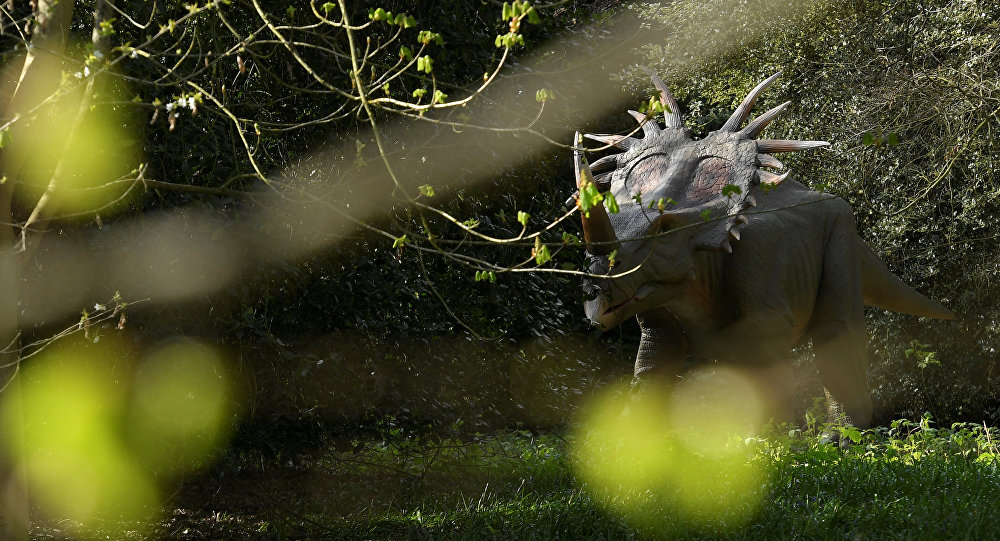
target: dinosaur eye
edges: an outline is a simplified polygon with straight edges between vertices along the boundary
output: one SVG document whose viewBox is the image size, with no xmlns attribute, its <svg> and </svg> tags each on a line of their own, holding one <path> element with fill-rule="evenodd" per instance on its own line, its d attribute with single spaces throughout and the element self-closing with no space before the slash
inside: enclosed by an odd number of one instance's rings
<svg viewBox="0 0 1000 541">
<path fill-rule="evenodd" d="M 700 159 L 687 193 L 688 200 L 705 201 L 719 195 L 724 187 L 729 184 L 732 177 L 729 160 L 714 155 Z"/>
<path fill-rule="evenodd" d="M 661 186 L 665 183 L 670 161 L 669 156 L 662 154 L 654 154 L 642 159 L 629 170 L 628 176 L 626 182 L 626 186 L 631 196 L 634 196 L 640 193 L 646 194 L 653 193 L 655 189 Z"/>
</svg>

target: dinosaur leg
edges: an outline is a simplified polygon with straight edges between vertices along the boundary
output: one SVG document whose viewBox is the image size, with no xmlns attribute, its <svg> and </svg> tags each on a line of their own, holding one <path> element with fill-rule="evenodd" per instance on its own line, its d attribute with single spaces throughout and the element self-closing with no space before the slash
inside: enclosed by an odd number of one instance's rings
<svg viewBox="0 0 1000 541">
<path fill-rule="evenodd" d="M 873 409 L 867 378 L 868 359 L 866 344 L 866 334 L 858 329 L 847 329 L 824 339 L 814 338 L 814 349 L 821 379 L 826 391 L 829 404 L 830 422 L 845 422 L 864 429 L 871 424 Z"/>
<path fill-rule="evenodd" d="M 634 384 L 638 385 L 654 380 L 668 382 L 676 379 L 682 371 L 687 350 L 687 340 L 676 318 L 667 309 L 659 308 L 637 315 L 642 335 L 634 369 Z"/>
<path fill-rule="evenodd" d="M 867 348 L 867 335 L 864 324 L 864 303 L 861 288 L 861 265 L 857 255 L 857 237 L 853 216 L 846 208 L 831 229 L 823 262 L 822 276 L 810 327 L 810 332 L 820 376 L 828 397 L 831 421 L 846 421 L 862 429 L 871 425 L 873 409 L 867 378 L 868 359 Z"/>
</svg>

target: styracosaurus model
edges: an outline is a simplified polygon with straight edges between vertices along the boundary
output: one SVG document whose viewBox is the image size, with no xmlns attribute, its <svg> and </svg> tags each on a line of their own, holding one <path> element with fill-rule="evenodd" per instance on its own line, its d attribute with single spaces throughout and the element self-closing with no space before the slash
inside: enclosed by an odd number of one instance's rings
<svg viewBox="0 0 1000 541">
<path fill-rule="evenodd" d="M 636 383 L 659 377 L 670 381 L 680 374 L 686 356 L 736 363 L 782 380 L 792 347 L 812 341 L 820 376 L 830 400 L 831 415 L 860 427 L 871 425 L 872 403 L 867 381 L 868 356 L 863 307 L 868 305 L 929 318 L 953 319 L 954 313 L 920 294 L 895 277 L 858 236 L 851 207 L 841 198 L 812 190 L 778 172 L 785 167 L 772 154 L 827 146 L 828 142 L 756 139 L 764 129 L 789 103 L 781 104 L 743 125 L 760 93 L 781 74 L 776 74 L 755 87 L 721 128 L 696 141 L 685 128 L 676 102 L 661 79 L 650 72 L 665 113 L 665 127 L 639 112 L 629 111 L 641 123 L 642 137 L 623 135 L 590 135 L 586 136 L 621 151 L 588 164 L 580 150 L 582 140 L 577 134 L 575 155 L 577 186 L 583 194 L 602 193 L 609 204 L 612 195 L 619 212 L 609 213 L 604 204 L 583 205 L 583 230 L 591 265 L 584 286 L 592 298 L 584 303 L 587 317 L 605 331 L 636 315 L 642 332 L 635 368 Z M 790 395 L 791 381 L 773 381 L 772 388 Z"/>
</svg>

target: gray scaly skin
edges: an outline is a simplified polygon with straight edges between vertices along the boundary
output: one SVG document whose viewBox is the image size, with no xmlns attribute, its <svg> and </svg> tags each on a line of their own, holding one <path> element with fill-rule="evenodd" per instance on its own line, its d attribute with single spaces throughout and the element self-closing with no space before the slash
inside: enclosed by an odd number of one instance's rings
<svg viewBox="0 0 1000 541">
<path fill-rule="evenodd" d="M 608 213 L 601 203 L 581 215 L 592 274 L 605 277 L 585 279 L 584 288 L 594 297 L 585 303 L 585 315 L 604 331 L 635 315 L 643 332 L 634 371 L 638 381 L 656 376 L 671 379 L 680 374 L 686 355 L 731 362 L 759 372 L 775 394 L 791 399 L 788 364 L 790 349 L 811 339 L 820 373 L 835 418 L 865 428 L 871 424 L 872 406 L 866 376 L 867 360 L 863 307 L 869 305 L 924 317 L 952 319 L 955 314 L 901 282 L 858 237 L 851 207 L 842 199 L 815 191 L 770 170 L 784 167 L 771 153 L 798 151 L 828 145 L 822 141 L 757 140 L 757 136 L 788 103 L 773 108 L 740 129 L 760 93 L 781 74 L 777 74 L 756 86 L 720 130 L 694 141 L 682 123 L 677 104 L 660 78 L 651 73 L 665 111 L 665 127 L 635 111 L 629 111 L 641 124 L 643 136 L 587 135 L 622 151 L 589 164 L 578 149 L 575 154 L 578 189 L 593 181 L 601 192 L 610 191 L 620 206 L 619 213 Z"/>
</svg>

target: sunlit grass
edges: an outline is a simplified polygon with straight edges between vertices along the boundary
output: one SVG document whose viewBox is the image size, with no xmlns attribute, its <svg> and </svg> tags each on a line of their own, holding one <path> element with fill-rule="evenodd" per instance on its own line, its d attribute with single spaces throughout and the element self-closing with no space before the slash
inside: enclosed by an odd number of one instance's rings
<svg viewBox="0 0 1000 541">
<path fill-rule="evenodd" d="M 723 521 L 727 510 L 719 509 L 717 519 L 696 521 L 678 512 L 669 498 L 647 498 L 645 510 L 662 518 L 639 525 L 608 505 L 589 483 L 574 474 L 570 450 L 580 443 L 577 438 L 509 431 L 466 441 L 400 438 L 393 446 L 372 439 L 359 451 L 329 448 L 304 456 L 281 456 L 264 463 L 258 456 L 245 456 L 227 476 L 228 483 L 201 487 L 214 495 L 208 502 L 196 497 L 189 506 L 174 510 L 147 539 L 169 538 L 184 530 L 190 538 L 262 539 L 718 539 L 741 540 L 804 539 L 996 539 L 1000 533 L 993 511 L 1000 507 L 1000 474 L 993 431 L 967 424 L 938 430 L 925 420 L 861 433 L 861 442 L 847 450 L 822 442 L 822 426 L 768 433 L 743 441 L 747 455 L 769 473 L 759 486 L 752 510 L 736 527 Z"/>
</svg>

